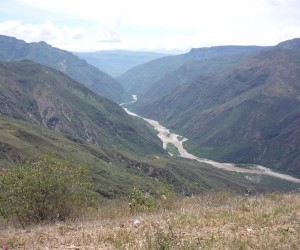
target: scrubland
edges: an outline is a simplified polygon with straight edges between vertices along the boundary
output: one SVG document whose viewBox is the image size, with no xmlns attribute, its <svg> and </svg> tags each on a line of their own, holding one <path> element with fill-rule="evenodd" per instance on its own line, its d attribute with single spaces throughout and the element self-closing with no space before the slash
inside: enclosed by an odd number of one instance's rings
<svg viewBox="0 0 300 250">
<path fill-rule="evenodd" d="M 259 195 L 239 195 L 229 192 L 208 192 L 198 196 L 180 198 L 176 197 L 155 201 L 155 206 L 134 209 L 130 208 L 127 200 L 104 201 L 98 209 L 80 211 L 76 218 L 72 218 L 65 222 L 57 222 L 29 225 L 23 230 L 15 220 L 7 221 L 2 220 L 0 226 L 0 246 L 9 249 L 265 249 L 299 249 L 300 243 L 300 193 L 283 194 L 277 193 L 270 193 Z"/>
</svg>

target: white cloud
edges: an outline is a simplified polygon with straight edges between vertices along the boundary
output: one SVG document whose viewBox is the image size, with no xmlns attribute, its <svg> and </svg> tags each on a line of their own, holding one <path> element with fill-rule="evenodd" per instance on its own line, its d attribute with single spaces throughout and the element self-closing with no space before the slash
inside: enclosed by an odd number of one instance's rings
<svg viewBox="0 0 300 250">
<path fill-rule="evenodd" d="M 222 1 L 216 0 L 144 0 L 83 0 L 74 1 L 70 0 L 11 0 L 13 8 L 16 12 L 16 16 L 0 24 L 0 33 L 17 37 L 29 42 L 44 40 L 54 46 L 70 50 L 129 49 L 142 49 L 179 48 L 183 49 L 208 45 L 245 44 L 270 45 L 288 39 L 299 36 L 300 18 L 300 5 L 298 0 L 226 0 Z M 26 11 L 21 15 L 26 6 Z"/>
<path fill-rule="evenodd" d="M 269 0 L 269 2 L 271 5 L 278 6 L 283 4 L 286 3 L 286 0 Z"/>
<path fill-rule="evenodd" d="M 95 31 L 89 33 L 88 31 L 82 28 L 78 27 L 76 28 L 72 27 L 55 25 L 52 21 L 48 21 L 36 24 L 24 23 L 19 20 L 11 20 L 1 23 L 0 24 L 0 34 L 11 36 L 24 40 L 27 42 L 34 42 L 45 41 L 53 46 L 58 47 L 63 49 L 74 50 L 89 50 L 84 48 L 86 43 L 95 48 L 102 41 L 111 42 L 120 40 L 118 33 L 113 29 L 109 27 L 104 27 L 99 25 Z M 96 45 L 92 46 L 93 42 Z"/>
<path fill-rule="evenodd" d="M 56 25 L 49 21 L 43 23 L 37 24 L 26 24 L 19 20 L 11 20 L 1 23 L 0 24 L 0 33 L 6 35 L 11 36 L 15 36 L 31 42 L 44 40 L 45 41 L 54 41 L 61 37 L 67 40 L 78 39 L 84 36 L 85 30 L 78 28 L 69 28 L 65 26 L 61 27 Z"/>
</svg>

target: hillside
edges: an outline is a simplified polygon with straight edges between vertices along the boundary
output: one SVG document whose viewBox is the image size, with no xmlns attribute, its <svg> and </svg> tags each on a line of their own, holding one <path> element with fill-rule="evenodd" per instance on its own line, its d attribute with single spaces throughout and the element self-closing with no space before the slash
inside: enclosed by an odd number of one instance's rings
<svg viewBox="0 0 300 250">
<path fill-rule="evenodd" d="M 142 154 L 157 153 L 162 153 L 161 143 L 153 131 L 149 129 L 146 125 L 128 115 L 119 105 L 105 98 L 101 97 L 82 85 L 76 82 L 62 73 L 51 68 L 29 61 L 17 61 L 15 62 L 0 63 L 0 112 L 1 116 L 6 116 L 40 125 L 46 128 L 60 132 L 64 134 L 69 138 L 78 137 L 83 140 L 105 148 L 116 149 L 121 149 Z"/>
<path fill-rule="evenodd" d="M 143 64 L 147 62 L 158 58 L 167 56 L 167 54 L 163 54 L 151 52 L 136 51 L 114 50 L 102 50 L 104 51 L 88 52 L 74 52 L 74 54 L 81 58 L 85 60 L 90 64 L 93 65 L 102 71 L 105 72 L 114 77 L 116 77 L 124 73 L 134 67 L 140 64 Z"/>
<path fill-rule="evenodd" d="M 43 42 L 35 43 L 27 43 L 21 40 L 11 37 L 0 35 L 0 61 L 11 61 L 27 59 L 56 69 L 66 74 L 73 79 L 81 83 L 100 95 L 119 103 L 130 100 L 130 96 L 126 93 L 122 87 L 115 79 L 79 58 L 70 52 L 55 48 Z"/>
<path fill-rule="evenodd" d="M 118 79 L 128 93 L 136 94 L 145 98 L 150 98 L 148 99 L 156 98 L 156 94 L 166 94 L 178 86 L 196 77 L 202 73 L 207 73 L 219 70 L 228 65 L 230 65 L 239 61 L 245 56 L 250 53 L 253 53 L 261 50 L 261 47 L 251 46 L 221 46 L 217 47 L 193 49 L 188 53 L 185 54 L 160 58 L 138 66 L 119 76 Z M 154 93 L 152 93 L 155 88 L 160 90 Z"/>
<path fill-rule="evenodd" d="M 9 167 L 13 164 L 18 164 L 28 159 L 34 159 L 34 158 L 50 152 L 54 153 L 60 158 L 73 160 L 76 164 L 84 164 L 91 168 L 93 176 L 93 181 L 97 192 L 103 197 L 110 198 L 122 198 L 127 197 L 132 188 L 136 186 L 153 193 L 159 184 L 158 180 L 165 180 L 174 186 L 174 190 L 178 193 L 188 195 L 200 193 L 210 190 L 234 190 L 239 193 L 245 193 L 245 190 L 249 189 L 254 193 L 272 191 L 291 191 L 299 188 L 299 184 L 285 181 L 262 175 L 244 174 L 229 172 L 214 168 L 208 165 L 193 161 L 168 157 L 161 155 L 157 156 L 151 154 L 143 157 L 123 151 L 101 148 L 77 137 L 69 137 L 55 131 L 23 121 L 1 116 L 0 119 L 0 167 Z"/>
<path fill-rule="evenodd" d="M 82 85 L 76 82 L 57 70 L 29 61 L 0 63 L 0 167 L 8 167 L 12 164 L 20 163 L 27 159 L 52 152 L 63 158 L 71 159 L 76 162 L 86 164 L 92 168 L 94 182 L 98 193 L 105 197 L 113 198 L 126 196 L 133 186 L 139 186 L 148 190 L 154 190 L 158 180 L 166 180 L 174 186 L 176 192 L 188 194 L 199 193 L 209 189 L 219 190 L 230 189 L 243 193 L 245 189 L 250 189 L 254 192 L 263 192 L 273 190 L 287 191 L 296 189 L 299 185 L 265 176 L 247 174 L 233 173 L 214 168 L 206 164 L 167 156 L 154 132 L 143 122 L 137 118 L 127 115 L 125 111 L 115 103 L 97 95 Z"/>
<path fill-rule="evenodd" d="M 151 250 L 160 249 L 296 249 L 300 246 L 299 227 L 300 194 L 270 194 L 246 197 L 224 192 L 212 192 L 204 195 L 175 200 L 171 202 L 167 209 L 165 207 L 152 211 L 145 211 L 138 213 L 132 213 L 129 209 L 127 202 L 110 203 L 88 216 L 83 216 L 71 222 L 50 224 L 35 226 L 27 230 L 8 227 L 6 222 L 0 225 L 0 245 L 6 245 L 10 248 L 15 249 L 126 249 L 147 249 Z"/>
<path fill-rule="evenodd" d="M 300 55 L 294 40 L 291 46 L 289 42 L 282 43 L 277 47 L 267 48 L 257 54 L 247 56 L 238 64 L 229 66 L 221 71 L 216 71 L 211 74 L 204 74 L 180 86 L 171 93 L 148 104 L 137 103 L 134 109 L 143 115 L 160 121 L 189 139 L 186 145 L 190 151 L 199 156 L 210 158 L 225 162 L 248 163 L 253 163 L 266 165 L 272 168 L 276 168 L 296 174 L 300 173 L 300 147 L 298 138 L 300 137 L 300 98 L 300 87 L 299 83 L 300 73 Z"/>
</svg>

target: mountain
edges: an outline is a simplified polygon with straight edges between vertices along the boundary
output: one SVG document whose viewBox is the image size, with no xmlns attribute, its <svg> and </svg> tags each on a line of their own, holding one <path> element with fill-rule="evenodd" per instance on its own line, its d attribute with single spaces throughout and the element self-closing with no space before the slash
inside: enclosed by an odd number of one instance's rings
<svg viewBox="0 0 300 250">
<path fill-rule="evenodd" d="M 300 49 L 300 38 L 293 38 L 295 39 L 288 40 L 280 43 L 275 47 L 280 48 L 287 50 L 293 50 L 293 51 L 298 53 Z"/>
<path fill-rule="evenodd" d="M 77 137 L 104 148 L 116 149 L 120 149 L 142 154 L 157 153 L 162 153 L 161 143 L 153 131 L 148 128 L 145 124 L 127 114 L 120 106 L 113 102 L 96 94 L 85 86 L 76 82 L 61 72 L 46 66 L 25 60 L 26 61 L 5 62 L 0 64 L 0 115 L 30 122 L 65 134 L 68 138 L 76 140 Z"/>
<path fill-rule="evenodd" d="M 50 152 L 55 153 L 55 157 L 72 160 L 76 164 L 81 164 L 91 168 L 95 189 L 102 197 L 111 198 L 126 198 L 135 186 L 153 193 L 157 192 L 162 181 L 166 181 L 173 185 L 175 191 L 180 194 L 190 195 L 211 190 L 233 190 L 244 195 L 246 189 L 250 189 L 253 193 L 271 191 L 291 191 L 299 189 L 299 184 L 294 183 L 266 176 L 242 175 L 214 168 L 208 165 L 194 161 L 182 159 L 176 159 L 161 155 L 151 155 L 144 157 L 137 156 L 134 154 L 109 149 L 105 149 L 78 138 L 71 139 L 56 131 L 47 129 L 42 126 L 0 115 L 0 167 L 6 167 L 26 161 Z"/>
<path fill-rule="evenodd" d="M 87 52 L 73 52 L 80 58 L 86 60 L 89 64 L 93 65 L 102 71 L 105 72 L 114 77 L 116 77 L 124 73 L 130 69 L 136 66 L 161 57 L 168 56 L 166 54 L 151 52 L 116 50 L 103 50 L 105 51 Z"/>
<path fill-rule="evenodd" d="M 222 67 L 236 63 L 247 55 L 253 53 L 260 51 L 263 47 L 251 46 L 217 46 L 217 47 L 193 49 L 188 53 L 180 55 L 176 55 L 160 58 L 138 66 L 128 71 L 117 78 L 124 88 L 129 93 L 136 94 L 145 98 L 156 98 L 155 94 L 150 96 L 148 92 L 158 87 L 161 88 L 172 89 L 185 82 L 194 78 L 202 73 L 207 73 L 222 69 Z M 164 90 L 157 93 L 166 94 Z"/>
<path fill-rule="evenodd" d="M 0 167 L 7 167 L 50 152 L 56 153 L 57 157 L 70 159 L 77 164 L 84 164 L 90 166 L 96 191 L 103 197 L 111 198 L 126 197 L 134 186 L 153 192 L 157 191 L 159 185 L 163 179 L 173 185 L 176 192 L 189 195 L 213 189 L 218 190 L 231 189 L 243 194 L 247 188 L 255 192 L 263 192 L 273 190 L 290 191 L 299 188 L 297 184 L 264 176 L 257 176 L 237 174 L 214 168 L 206 164 L 194 161 L 169 157 L 162 151 L 161 143 L 151 129 L 137 118 L 131 117 L 115 103 L 100 96 L 68 77 L 60 71 L 26 60 L 24 61 L 6 62 L 0 63 Z"/>
<path fill-rule="evenodd" d="M 192 80 L 187 81 L 173 90 L 151 102 L 146 103 L 142 100 L 136 103 L 133 109 L 142 115 L 158 120 L 168 127 L 176 131 L 189 139 L 186 143 L 186 147 L 193 153 L 201 157 L 205 157 L 225 162 L 262 164 L 266 166 L 299 175 L 300 171 L 300 145 L 299 141 L 300 135 L 300 61 L 299 38 L 281 43 L 277 46 L 265 48 L 257 52 L 249 54 L 236 63 L 208 73 L 198 70 L 199 76 Z"/>
<path fill-rule="evenodd" d="M 11 61 L 27 59 L 56 69 L 66 74 L 73 79 L 81 83 L 100 95 L 119 103 L 130 100 L 130 96 L 126 93 L 121 85 L 115 79 L 79 58 L 70 52 L 55 48 L 43 42 L 35 43 L 27 43 L 21 40 L 11 37 L 0 35 L 0 61 Z"/>
</svg>

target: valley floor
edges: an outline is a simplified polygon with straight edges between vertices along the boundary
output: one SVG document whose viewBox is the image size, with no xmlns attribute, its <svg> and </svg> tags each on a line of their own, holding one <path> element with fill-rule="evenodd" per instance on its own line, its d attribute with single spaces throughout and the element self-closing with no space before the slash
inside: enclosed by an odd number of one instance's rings
<svg viewBox="0 0 300 250">
<path fill-rule="evenodd" d="M 177 134 L 170 132 L 170 130 L 163 126 L 157 121 L 142 117 L 130 111 L 126 108 L 124 108 L 127 113 L 133 116 L 139 117 L 143 119 L 154 127 L 158 132 L 158 137 L 162 140 L 164 149 L 166 149 L 168 144 L 173 144 L 178 150 L 179 156 L 185 158 L 195 160 L 202 163 L 206 163 L 214 167 L 230 171 L 242 173 L 246 173 L 263 175 L 267 175 L 275 177 L 281 179 L 297 183 L 300 183 L 300 179 L 284 174 L 279 173 L 275 172 L 268 168 L 258 165 L 253 165 L 252 163 L 250 168 L 241 168 L 232 163 L 224 163 L 218 162 L 208 159 L 196 157 L 195 155 L 188 153 L 186 149 L 184 148 L 183 144 L 187 139 Z M 131 103 L 137 101 L 136 95 L 135 98 Z"/>
<path fill-rule="evenodd" d="M 113 201 L 103 207 L 98 211 L 90 212 L 88 216 L 82 217 L 72 222 L 47 225 L 33 226 L 23 230 L 14 228 L 10 225 L 0 224 L 0 247 L 5 245 L 10 249 L 299 249 L 300 243 L 300 194 L 268 194 L 257 196 L 240 196 L 224 192 L 218 193 L 208 193 L 201 196 L 171 200 L 161 207 L 151 211 L 138 212 L 132 213 L 127 203 L 120 201 Z"/>
</svg>

